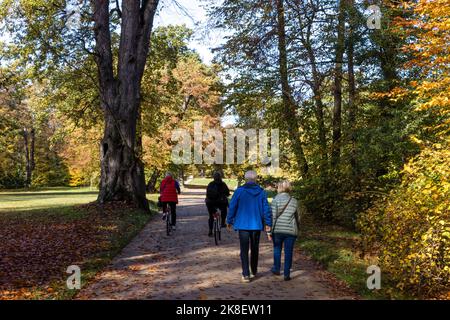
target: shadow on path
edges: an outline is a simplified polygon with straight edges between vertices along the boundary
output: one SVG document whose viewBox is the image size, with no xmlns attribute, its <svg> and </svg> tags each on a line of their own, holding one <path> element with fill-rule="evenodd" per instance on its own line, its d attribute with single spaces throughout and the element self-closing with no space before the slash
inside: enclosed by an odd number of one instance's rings
<svg viewBox="0 0 450 320">
<path fill-rule="evenodd" d="M 296 251 L 294 257 L 293 270 L 291 274 L 292 281 L 284 282 L 282 276 L 273 276 L 269 271 L 272 264 L 272 245 L 265 236 L 261 236 L 259 268 L 258 276 L 249 284 L 240 283 L 241 271 L 237 233 L 223 230 L 220 246 L 214 246 L 214 240 L 207 236 L 208 230 L 207 222 L 208 217 L 204 201 L 205 193 L 194 190 L 185 189 L 177 209 L 177 230 L 170 236 L 166 236 L 164 223 L 159 215 L 152 219 L 138 236 L 115 258 L 107 269 L 97 276 L 94 282 L 82 290 L 78 297 L 80 299 L 249 299 L 265 300 L 272 299 L 351 299 L 355 297 L 340 294 L 320 273 L 324 272 L 317 270 L 314 264 Z"/>
</svg>

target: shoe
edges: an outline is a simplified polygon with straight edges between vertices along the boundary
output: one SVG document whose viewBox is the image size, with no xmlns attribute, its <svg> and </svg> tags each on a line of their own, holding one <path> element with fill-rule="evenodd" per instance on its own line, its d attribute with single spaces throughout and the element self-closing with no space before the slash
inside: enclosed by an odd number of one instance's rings
<svg viewBox="0 0 450 320">
<path fill-rule="evenodd" d="M 271 270 L 272 274 L 279 276 L 280 274 L 280 272 L 278 271 Z"/>
<path fill-rule="evenodd" d="M 253 272 L 250 272 L 250 274 L 249 278 L 252 279 L 256 277 L 255 273 L 254 275 Z"/>
<path fill-rule="evenodd" d="M 242 276 L 241 281 L 241 282 L 245 283 L 249 283 L 250 281 L 250 277 L 248 276 Z"/>
<path fill-rule="evenodd" d="M 222 228 L 226 228 L 226 224 L 222 224 L 221 227 Z"/>
<path fill-rule="evenodd" d="M 291 280 L 291 277 L 290 276 L 286 276 L 285 275 L 284 280 L 287 281 Z"/>
<path fill-rule="evenodd" d="M 174 230 L 176 230 L 176 226 L 174 225 L 172 225 L 172 230 L 176 231 Z"/>
<path fill-rule="evenodd" d="M 209 231 L 208 236 L 210 237 L 214 236 L 213 235 L 212 231 Z"/>
<path fill-rule="evenodd" d="M 162 218 L 162 219 L 164 222 L 167 218 L 167 214 L 163 213 Z"/>
</svg>

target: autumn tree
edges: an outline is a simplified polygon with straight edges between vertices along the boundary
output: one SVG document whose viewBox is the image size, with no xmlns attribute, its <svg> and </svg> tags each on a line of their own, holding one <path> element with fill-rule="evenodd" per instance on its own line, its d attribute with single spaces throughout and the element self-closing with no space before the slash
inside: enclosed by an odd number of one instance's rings
<svg viewBox="0 0 450 320">
<path fill-rule="evenodd" d="M 167 170 L 183 173 L 186 165 L 174 165 L 171 160 L 171 153 L 173 144 L 171 140 L 172 130 L 181 128 L 192 131 L 192 121 L 201 121 L 206 128 L 220 128 L 220 117 L 223 113 L 223 108 L 219 105 L 222 85 L 215 66 L 208 66 L 202 63 L 197 53 L 188 48 L 188 43 L 193 31 L 183 26 L 169 26 L 156 28 L 152 38 L 152 50 L 144 76 L 143 85 L 142 123 L 144 160 L 149 177 L 147 187 L 149 191 L 155 191 L 155 186 L 158 178 Z"/>
<path fill-rule="evenodd" d="M 144 209 L 148 209 L 148 203 L 145 194 L 145 181 L 143 164 L 141 158 L 142 153 L 139 122 L 141 97 L 141 82 L 146 64 L 154 18 L 159 0 L 148 0 L 142 1 L 124 0 L 113 5 L 107 0 L 96 0 L 80 3 L 76 1 L 59 1 L 45 2 L 28 0 L 20 1 L 4 0 L 2 4 L 2 15 L 4 24 L 15 38 L 19 54 L 34 53 L 28 56 L 33 59 L 38 72 L 49 74 L 59 68 L 69 68 L 78 69 L 77 64 L 93 54 L 97 67 L 97 73 L 92 79 L 92 84 L 97 87 L 100 98 L 100 104 L 104 117 L 104 134 L 101 144 L 101 178 L 98 200 L 101 204 L 108 201 L 123 200 L 132 202 Z M 13 25 L 23 32 L 14 32 Z"/>
</svg>

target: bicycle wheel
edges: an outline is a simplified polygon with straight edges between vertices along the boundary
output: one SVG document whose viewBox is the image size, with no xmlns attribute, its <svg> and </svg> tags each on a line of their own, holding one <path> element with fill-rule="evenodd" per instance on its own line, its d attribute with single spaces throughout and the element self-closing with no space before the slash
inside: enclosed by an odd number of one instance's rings
<svg viewBox="0 0 450 320">
<path fill-rule="evenodd" d="M 216 217 L 214 220 L 213 231 L 214 229 L 214 236 L 215 244 L 218 245 L 219 237 L 220 237 L 218 229 L 218 220 Z"/>
<path fill-rule="evenodd" d="M 170 211 L 167 215 L 166 222 L 166 228 L 167 236 L 169 236 L 170 235 L 172 226 L 171 225 L 171 215 Z"/>
</svg>

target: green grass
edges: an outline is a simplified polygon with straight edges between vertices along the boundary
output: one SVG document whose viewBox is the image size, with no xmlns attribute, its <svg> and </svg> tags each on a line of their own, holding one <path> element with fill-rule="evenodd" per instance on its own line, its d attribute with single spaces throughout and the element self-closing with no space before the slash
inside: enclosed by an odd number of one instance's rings
<svg viewBox="0 0 450 320">
<path fill-rule="evenodd" d="M 82 204 L 88 203 L 96 200 L 98 191 L 87 188 L 59 188 L 57 189 L 50 189 L 30 191 L 12 191 L 0 192 L 0 212 L 11 212 L 48 209 L 53 208 L 59 208 Z"/>
<path fill-rule="evenodd" d="M 194 178 L 187 184 L 191 185 L 196 186 L 206 186 L 214 179 L 210 178 Z M 237 179 L 223 179 L 223 180 L 228 186 L 230 190 L 235 190 L 237 187 Z"/>
<path fill-rule="evenodd" d="M 28 190 L 23 189 L 17 190 L 12 190 L 0 191 L 0 213 L 7 212 L 19 212 L 52 209 L 50 208 L 57 208 L 62 209 L 76 205 L 85 204 L 97 200 L 98 190 L 87 187 L 80 188 L 66 187 L 58 187 L 56 188 L 51 188 Z M 147 199 L 157 202 L 158 194 L 147 194 Z"/>
<path fill-rule="evenodd" d="M 338 226 L 315 221 L 309 216 L 302 219 L 299 243 L 302 250 L 314 260 L 318 262 L 339 279 L 345 282 L 364 299 L 405 299 L 406 297 L 398 293 L 386 275 L 382 271 L 381 280 L 381 289 L 377 290 L 368 290 L 366 283 L 367 279 L 370 275 L 366 273 L 367 267 L 378 264 L 377 257 L 373 256 L 361 257 L 358 244 L 361 236 L 356 232 L 350 231 Z"/>
</svg>

